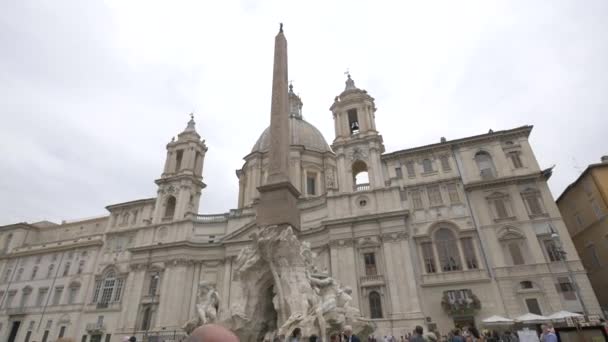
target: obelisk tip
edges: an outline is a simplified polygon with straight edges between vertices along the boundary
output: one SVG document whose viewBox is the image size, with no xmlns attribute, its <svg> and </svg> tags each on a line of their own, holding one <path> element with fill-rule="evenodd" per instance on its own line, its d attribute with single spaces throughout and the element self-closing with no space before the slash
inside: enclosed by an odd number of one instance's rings
<svg viewBox="0 0 608 342">
<path fill-rule="evenodd" d="M 283 31 L 283 23 L 280 23 L 280 31 L 278 32 L 282 33 Z"/>
</svg>

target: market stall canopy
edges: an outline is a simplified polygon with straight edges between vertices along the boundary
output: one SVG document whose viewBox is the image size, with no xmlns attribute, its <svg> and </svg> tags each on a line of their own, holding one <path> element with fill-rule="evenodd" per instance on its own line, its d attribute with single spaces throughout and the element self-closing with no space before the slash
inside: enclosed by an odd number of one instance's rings
<svg viewBox="0 0 608 342">
<path fill-rule="evenodd" d="M 547 317 L 548 318 L 552 320 L 560 320 L 568 318 L 574 318 L 583 317 L 583 315 L 576 313 L 562 310 L 552 314 Z"/>
<path fill-rule="evenodd" d="M 525 314 L 515 318 L 514 320 L 519 322 L 526 323 L 539 323 L 548 321 L 551 320 L 547 317 L 531 313 L 527 313 Z"/>
<path fill-rule="evenodd" d="M 504 324 L 506 325 L 514 323 L 514 321 L 508 318 L 496 315 L 494 315 L 482 320 L 483 323 L 487 325 L 494 324 Z"/>
</svg>

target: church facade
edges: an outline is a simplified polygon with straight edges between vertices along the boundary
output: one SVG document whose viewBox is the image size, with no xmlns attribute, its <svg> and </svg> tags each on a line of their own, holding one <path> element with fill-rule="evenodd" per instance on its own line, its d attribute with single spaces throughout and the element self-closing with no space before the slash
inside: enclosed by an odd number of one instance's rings
<svg viewBox="0 0 608 342">
<path fill-rule="evenodd" d="M 310 242 L 317 267 L 352 289 L 352 304 L 377 325 L 377 335 L 403 335 L 419 324 L 445 332 L 456 325 L 481 325 L 481 319 L 495 314 L 512 317 L 529 312 L 547 315 L 561 309 L 600 315 L 600 307 L 546 182 L 552 171 L 540 168 L 528 140 L 532 126 L 493 132 L 387 153 L 375 121 L 376 109 L 374 99 L 348 76 L 345 89 L 331 104 L 336 134 L 331 147 L 319 131 L 302 117 L 302 101 L 289 87 L 290 123 L 289 177 L 301 195 L 297 202 L 301 215 L 300 239 Z M 4 341 L 51 341 L 59 336 L 73 337 L 82 342 L 119 341 L 123 335 L 143 336 L 180 331 L 183 324 L 194 317 L 198 283 L 205 282 L 214 285 L 220 296 L 219 317 L 228 318 L 233 304 L 239 301 L 241 290 L 231 281 L 238 252 L 251 243 L 260 186 L 266 184 L 270 143 L 269 130 L 264 131 L 236 174 L 239 183 L 238 206 L 226 213 L 198 214 L 200 196 L 204 194 L 203 167 L 207 148 L 190 119 L 185 130 L 167 145 L 165 166 L 156 182 L 157 197 L 109 205 L 105 216 L 85 221 L 18 223 L 0 227 L 0 339 Z"/>
</svg>

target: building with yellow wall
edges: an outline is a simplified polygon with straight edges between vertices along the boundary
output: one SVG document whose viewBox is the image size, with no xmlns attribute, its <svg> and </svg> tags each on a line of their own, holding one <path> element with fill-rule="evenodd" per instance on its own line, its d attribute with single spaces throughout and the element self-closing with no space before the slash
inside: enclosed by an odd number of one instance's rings
<svg viewBox="0 0 608 342">
<path fill-rule="evenodd" d="M 608 156 L 603 156 L 600 163 L 589 165 L 576 181 L 567 187 L 557 200 L 557 204 L 581 259 L 588 272 L 589 279 L 605 314 L 608 312 Z"/>
</svg>

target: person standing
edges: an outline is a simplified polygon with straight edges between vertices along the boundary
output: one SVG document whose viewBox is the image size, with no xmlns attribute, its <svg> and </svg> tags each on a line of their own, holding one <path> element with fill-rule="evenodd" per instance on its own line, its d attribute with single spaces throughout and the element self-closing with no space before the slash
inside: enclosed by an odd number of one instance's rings
<svg viewBox="0 0 608 342">
<path fill-rule="evenodd" d="M 556 335 L 553 330 L 551 325 L 542 325 L 542 329 L 543 331 L 541 335 L 540 340 L 542 342 L 557 342 L 558 340 Z"/>
<path fill-rule="evenodd" d="M 344 337 L 343 341 L 346 342 L 360 342 L 360 339 L 355 335 L 353 335 L 352 328 L 352 326 L 348 325 L 347 324 L 344 328 Z"/>
<path fill-rule="evenodd" d="M 416 326 L 414 330 L 414 332 L 412 336 L 409 340 L 411 342 L 426 342 L 425 338 L 423 336 L 423 328 L 420 326 Z"/>
</svg>

